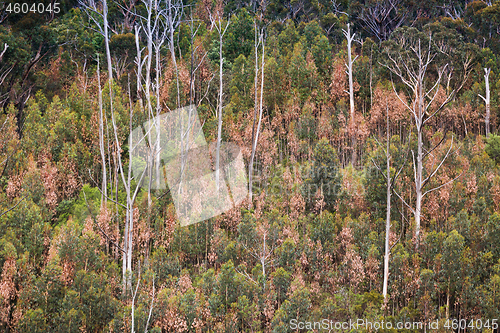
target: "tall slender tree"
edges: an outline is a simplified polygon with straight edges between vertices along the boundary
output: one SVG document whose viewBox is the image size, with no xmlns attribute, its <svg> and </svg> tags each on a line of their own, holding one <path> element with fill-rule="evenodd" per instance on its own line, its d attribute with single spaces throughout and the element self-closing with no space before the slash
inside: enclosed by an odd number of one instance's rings
<svg viewBox="0 0 500 333">
<path fill-rule="evenodd" d="M 484 77 L 485 81 L 485 97 L 479 94 L 479 97 L 481 97 L 485 103 L 485 133 L 486 137 L 489 137 L 490 131 L 490 92 L 489 79 L 489 75 L 491 71 L 491 68 L 484 68 L 485 73 Z"/>
<path fill-rule="evenodd" d="M 220 148 L 222 140 L 222 124 L 223 102 L 223 66 L 224 62 L 223 51 L 223 38 L 226 32 L 229 25 L 229 19 L 224 25 L 222 18 L 222 8 L 218 11 L 216 11 L 215 15 L 210 14 L 210 18 L 212 26 L 215 26 L 219 39 L 219 88 L 218 99 L 217 103 L 218 107 L 217 115 L 218 119 L 217 132 L 216 155 L 216 165 L 215 167 L 217 191 L 220 187 Z"/>
<path fill-rule="evenodd" d="M 395 90 L 397 96 L 411 114 L 414 122 L 417 138 L 417 149 L 412 151 L 415 192 L 415 206 L 407 205 L 413 213 L 415 220 L 415 227 L 416 247 L 418 248 L 420 234 L 422 213 L 422 201 L 425 195 L 446 185 L 454 180 L 430 189 L 425 189 L 429 182 L 436 174 L 450 154 L 453 146 L 453 136 L 450 147 L 437 166 L 433 163 L 429 171 L 424 165 L 426 157 L 444 141 L 445 137 L 435 146 L 428 148 L 424 147 L 424 128 L 427 123 L 451 101 L 454 91 L 444 92 L 445 98 L 438 102 L 438 97 L 441 91 L 441 84 L 447 64 L 436 68 L 437 72 L 437 77 L 429 89 L 425 86 L 428 82 L 427 74 L 431 66 L 435 65 L 437 53 L 432 46 L 432 34 L 427 37 L 427 46 L 422 47 L 423 36 L 415 29 L 409 29 L 405 35 L 398 41 L 400 49 L 395 54 L 387 51 L 388 63 L 387 68 L 400 79 L 410 92 L 409 101 L 404 101 Z"/>
<path fill-rule="evenodd" d="M 347 26 L 347 30 L 343 29 L 343 33 L 346 38 L 347 42 L 347 57 L 348 59 L 345 65 L 347 69 L 346 74 L 348 75 L 349 85 L 349 89 L 350 115 L 349 127 L 351 130 L 351 137 L 352 151 L 351 162 L 354 167 L 356 160 L 356 134 L 355 113 L 354 94 L 353 71 L 353 64 L 358 56 L 352 59 L 352 43 L 355 36 L 352 32 L 350 28 L 350 24 L 348 22 Z"/>
<path fill-rule="evenodd" d="M 254 115 L 252 133 L 252 148 L 249 166 L 249 207 L 252 207 L 253 184 L 253 167 L 257 146 L 261 125 L 263 110 L 263 89 L 264 81 L 265 47 L 264 28 L 260 29 L 255 21 L 255 45 L 254 43 L 255 60 L 254 99 Z M 258 50 L 260 44 L 261 46 L 261 64 L 259 69 L 259 61 Z M 260 85 L 260 98 L 259 100 L 258 87 L 259 71 L 261 72 L 260 77 L 261 80 Z M 258 120 L 257 119 L 257 111 L 259 111 Z"/>
<path fill-rule="evenodd" d="M 390 147 L 389 113 L 389 108 L 386 103 L 386 146 L 384 150 L 386 162 L 386 167 L 385 171 L 373 158 L 372 161 L 375 166 L 382 174 L 386 181 L 386 213 L 385 236 L 384 270 L 383 285 L 383 295 L 385 302 L 387 302 L 389 269 L 390 251 L 395 244 L 391 245 L 390 246 L 391 223 L 391 204 L 393 188 L 395 181 L 403 169 L 404 165 L 401 165 L 398 171 L 391 175 L 391 165 L 392 157 Z"/>
</svg>

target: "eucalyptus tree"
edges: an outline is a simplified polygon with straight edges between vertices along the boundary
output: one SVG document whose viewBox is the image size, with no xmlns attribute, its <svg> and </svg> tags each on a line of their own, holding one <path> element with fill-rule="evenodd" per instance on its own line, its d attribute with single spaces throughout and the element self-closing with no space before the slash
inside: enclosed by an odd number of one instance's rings
<svg viewBox="0 0 500 333">
<path fill-rule="evenodd" d="M 485 97 L 479 94 L 479 96 L 485 103 L 485 133 L 486 137 L 489 137 L 490 131 L 490 92 L 489 77 L 491 70 L 491 68 L 484 68 L 485 74 L 484 73 L 485 85 Z"/>
<path fill-rule="evenodd" d="M 90 28 L 99 33 L 104 39 L 108 76 L 110 112 L 113 117 L 113 72 L 112 61 L 109 44 L 110 38 L 108 15 L 108 5 L 107 0 L 95 1 L 97 0 L 78 0 L 79 4 L 87 15 L 91 22 Z M 107 179 L 106 160 L 104 150 L 104 123 L 105 113 L 103 113 L 102 103 L 102 99 L 101 97 L 99 107 L 100 112 L 99 117 L 99 140 L 102 163 L 102 191 L 105 205 L 107 199 Z"/>
<path fill-rule="evenodd" d="M 421 224 L 422 210 L 422 200 L 427 194 L 453 182 L 456 178 L 436 187 L 427 189 L 427 185 L 439 170 L 452 151 L 453 145 L 453 136 L 450 147 L 437 165 L 434 161 L 429 169 L 424 162 L 444 140 L 446 134 L 438 144 L 431 147 L 424 147 L 424 128 L 452 99 L 454 91 L 443 93 L 444 97 L 439 98 L 442 90 L 441 85 L 443 83 L 444 73 L 449 64 L 439 66 L 436 58 L 440 52 L 434 48 L 432 34 L 426 35 L 414 28 L 402 29 L 393 42 L 386 47 L 387 63 L 383 65 L 401 81 L 408 90 L 408 101 L 404 101 L 397 93 L 393 84 L 396 95 L 411 114 L 415 127 L 417 137 L 416 148 L 412 152 L 415 198 L 415 205 L 413 206 L 404 201 L 412 212 L 414 216 L 416 225 L 415 233 L 416 239 L 416 247 L 418 248 Z M 433 81 L 428 73 L 433 69 L 437 76 Z"/>
<path fill-rule="evenodd" d="M 219 39 L 218 41 L 219 45 L 219 89 L 217 105 L 218 106 L 217 115 L 218 119 L 217 132 L 216 155 L 216 164 L 215 169 L 216 177 L 216 181 L 217 191 L 220 187 L 220 149 L 222 138 L 222 123 L 223 101 L 223 66 L 224 62 L 223 51 L 223 38 L 226 32 L 229 25 L 229 19 L 224 25 L 222 15 L 223 13 L 221 8 L 220 10 L 214 12 L 214 14 L 210 13 L 211 26 L 215 28 L 217 32 Z"/>
<path fill-rule="evenodd" d="M 383 293 L 384 301 L 387 302 L 388 288 L 389 267 L 390 253 L 392 249 L 398 242 L 394 243 L 391 247 L 390 241 L 391 227 L 391 206 L 392 194 L 394 190 L 394 185 L 397 178 L 403 169 L 404 161 L 397 172 L 392 172 L 392 164 L 393 156 L 391 153 L 391 143 L 389 127 L 389 107 L 386 103 L 386 145 L 385 149 L 377 140 L 377 142 L 384 151 L 385 157 L 386 168 L 384 171 L 381 165 L 376 160 L 372 158 L 372 162 L 376 168 L 380 171 L 386 181 L 386 212 L 385 235 L 384 271 L 383 284 Z"/>
<path fill-rule="evenodd" d="M 141 86 L 144 93 L 148 122 L 155 130 L 156 136 L 153 141 L 151 128 L 147 130 L 147 135 L 149 146 L 149 150 L 147 167 L 148 181 L 148 206 L 150 207 L 152 202 L 151 195 L 153 175 L 153 165 L 156 169 L 156 174 L 159 175 L 160 141 L 160 131 L 156 120 L 161 111 L 160 98 L 161 57 L 160 50 L 167 39 L 168 27 L 164 17 L 169 4 L 159 0 L 142 0 L 145 10 L 145 15 L 136 14 L 140 23 L 140 28 L 135 27 L 137 56 L 136 63 L 137 67 L 137 79 L 138 91 Z M 146 55 L 142 60 L 142 51 L 139 45 L 139 33 L 142 29 L 146 38 Z M 152 82 L 151 74 L 153 63 L 153 56 L 155 60 L 155 83 Z M 142 64 L 145 64 L 145 81 L 143 86 L 142 79 Z M 153 111 L 152 96 L 154 94 L 156 101 L 156 105 Z M 156 176 L 156 181 L 155 188 L 159 188 L 159 180 Z"/>
<path fill-rule="evenodd" d="M 387 40 L 393 31 L 403 25 L 408 17 L 408 13 L 403 9 L 402 0 L 388 0 L 384 1 L 375 1 L 363 6 L 358 18 L 361 22 L 364 29 L 373 34 L 378 40 L 380 42 Z"/>
<path fill-rule="evenodd" d="M 133 242 L 134 214 L 134 203 L 140 189 L 144 172 L 134 181 L 138 181 L 134 188 L 133 182 L 132 167 L 131 163 L 126 167 L 124 162 L 120 153 L 117 153 L 114 169 L 116 169 L 124 187 L 126 194 L 125 204 L 118 202 L 118 196 L 114 200 L 107 195 L 107 185 L 105 181 L 105 173 L 103 170 L 103 184 L 100 190 L 103 196 L 105 205 L 106 200 L 110 200 L 125 209 L 125 221 L 123 237 L 123 246 L 117 245 L 122 254 L 122 268 L 123 292 L 125 293 L 127 289 L 131 289 Z M 104 38 L 108 71 L 109 98 L 109 102 L 111 122 L 111 137 L 113 147 L 119 152 L 122 150 L 122 143 L 119 137 L 119 131 L 113 105 L 113 74 L 112 61 L 109 46 L 109 36 L 108 7 L 107 0 L 98 1 L 92 0 L 80 0 L 79 4 L 87 14 L 92 24 L 90 27 L 101 34 Z M 99 131 L 101 156 L 104 170 L 106 164 L 106 160 L 104 156 L 104 122 L 105 114 L 102 107 L 102 94 L 99 80 L 99 102 L 100 118 Z M 130 100 L 129 127 L 129 131 L 132 132 L 132 128 L 133 108 Z"/>
<path fill-rule="evenodd" d="M 0 85 L 4 85 L 3 84 L 8 75 L 12 70 L 14 67 L 14 65 L 10 65 L 12 66 L 5 66 L 7 67 L 2 66 L 0 69 Z M 0 63 L 1 63 L 6 52 L 9 47 L 10 46 L 6 43 L 4 43 L 4 48 L 0 53 Z"/>
<path fill-rule="evenodd" d="M 350 126 L 352 138 L 352 157 L 351 162 L 354 167 L 356 160 L 356 149 L 355 112 L 354 95 L 353 72 L 353 62 L 357 59 L 357 55 L 352 60 L 352 42 L 354 41 L 355 35 L 351 31 L 349 22 L 347 25 L 347 30 L 342 30 L 345 37 L 347 41 L 347 62 L 345 65 L 347 69 L 346 74 L 348 75 L 349 85 L 349 89 L 350 115 Z"/>
<path fill-rule="evenodd" d="M 265 35 L 264 27 L 261 29 L 255 21 L 255 41 L 254 45 L 255 67 L 254 90 L 254 112 L 252 132 L 252 147 L 249 165 L 249 207 L 252 207 L 253 184 L 253 167 L 261 126 L 263 110 L 263 93 L 264 79 Z M 261 80 L 260 85 L 260 100 L 258 93 L 258 87 L 259 71 Z M 260 57 L 261 64 L 259 68 L 259 46 L 261 46 L 261 59 Z M 259 111 L 258 122 L 257 121 L 257 111 Z"/>
</svg>

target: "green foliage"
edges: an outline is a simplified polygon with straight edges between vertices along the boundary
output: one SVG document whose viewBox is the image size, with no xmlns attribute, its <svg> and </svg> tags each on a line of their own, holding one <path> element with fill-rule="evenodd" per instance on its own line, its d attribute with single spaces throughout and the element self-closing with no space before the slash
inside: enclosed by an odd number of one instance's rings
<svg viewBox="0 0 500 333">
<path fill-rule="evenodd" d="M 306 169 L 306 176 L 304 180 L 304 191 L 308 200 L 311 201 L 319 190 L 325 199 L 326 207 L 331 210 L 335 206 L 337 198 L 339 194 L 341 181 L 341 176 L 338 169 L 339 167 L 339 162 L 336 152 L 326 139 L 320 139 L 316 145 L 313 156 L 313 164 Z"/>
<path fill-rule="evenodd" d="M 487 141 L 485 149 L 485 151 L 489 156 L 496 164 L 500 164 L 500 137 L 499 135 L 491 134 Z"/>
<path fill-rule="evenodd" d="M 223 42 L 224 54 L 225 60 L 232 64 L 234 60 L 242 55 L 246 58 L 253 54 L 254 34 L 254 27 L 252 17 L 246 8 L 242 8 L 236 14 L 232 16 Z"/>
<path fill-rule="evenodd" d="M 126 194 L 120 170 L 144 161 L 129 161 L 128 132 L 148 118 L 143 87 L 135 87 L 137 76 L 144 78 L 146 69 L 137 74 L 135 36 L 131 30 L 135 17 L 113 2 L 109 2 L 110 47 L 113 66 L 112 111 L 106 70 L 100 70 L 104 117 L 104 152 L 107 163 L 108 200 L 101 193 L 102 162 L 100 154 L 96 56 L 105 63 L 104 38 L 74 1 L 62 1 L 60 15 L 8 14 L 0 25 L 0 53 L 9 45 L 1 59 L 0 118 L 0 330 L 25 332 L 130 331 L 132 310 L 137 331 L 142 331 L 149 320 L 148 332 L 289 332 L 291 320 L 350 319 L 397 321 L 451 317 L 498 317 L 500 276 L 500 174 L 500 136 L 492 134 L 483 145 L 481 133 L 484 104 L 477 94 L 484 94 L 483 67 L 491 68 L 492 128 L 498 128 L 498 82 L 500 42 L 497 32 L 500 2 L 445 3 L 404 1 L 388 17 L 402 19 L 403 26 L 391 33 L 394 22 L 388 25 L 387 41 L 380 42 L 359 18 L 363 10 L 384 5 L 379 1 L 271 1 L 265 5 L 232 0 L 223 4 L 228 29 L 223 39 L 223 139 L 239 144 L 245 164 L 250 157 L 255 93 L 254 25 L 265 27 L 263 116 L 255 163 L 254 197 L 220 216 L 185 227 L 178 226 L 170 188 L 148 192 L 145 185 L 137 194 L 132 216 L 125 212 Z M 158 88 L 160 113 L 176 108 L 178 74 L 181 105 L 187 104 L 192 77 L 195 91 L 192 102 L 198 106 L 207 140 L 215 138 L 218 79 L 219 40 L 205 9 L 212 4 L 190 1 L 174 34 L 177 74 L 166 44 L 160 48 L 160 82 L 152 81 L 153 93 Z M 443 185 L 423 198 L 422 239 L 416 248 L 412 210 L 415 206 L 413 157 L 407 151 L 415 146 L 411 115 L 393 94 L 391 80 L 403 100 L 413 94 L 389 76 L 387 56 L 409 58 L 409 67 L 417 64 L 410 47 L 428 48 L 431 35 L 430 49 L 437 54 L 424 76 L 427 88 L 437 80 L 439 68 L 447 64 L 440 90 L 457 94 L 442 112 L 426 123 L 424 152 L 431 171 L 447 151 L 447 145 L 431 147 L 452 130 L 456 146 L 425 188 Z M 403 167 L 393 187 L 407 203 L 392 195 L 389 297 L 385 304 L 381 294 L 386 200 L 386 156 L 380 143 L 386 139 L 383 104 L 392 101 L 389 128 L 392 177 Z M 344 68 L 346 52 L 343 30 L 348 22 L 356 33 L 354 71 L 356 132 L 348 126 L 349 113 Z M 132 272 L 123 274 L 125 234 L 132 217 Z M 353 131 L 359 158 L 357 165 L 350 164 Z M 144 15 L 144 5 L 137 3 L 130 10 Z M 461 18 L 450 19 L 450 6 L 454 5 Z M 145 47 L 146 37 L 141 28 L 138 46 Z"/>
</svg>

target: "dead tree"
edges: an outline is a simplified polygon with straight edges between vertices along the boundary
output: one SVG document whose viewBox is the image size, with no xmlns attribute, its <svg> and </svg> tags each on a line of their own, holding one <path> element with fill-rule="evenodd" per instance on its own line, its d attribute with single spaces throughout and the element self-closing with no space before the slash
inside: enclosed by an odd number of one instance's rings
<svg viewBox="0 0 500 333">
<path fill-rule="evenodd" d="M 269 266 L 274 266 L 272 256 L 273 256 L 276 244 L 276 231 L 266 222 L 262 223 L 264 224 L 256 225 L 254 229 L 249 231 L 240 239 L 240 243 L 247 252 L 249 254 L 261 265 L 261 269 L 263 288 L 265 291 L 266 285 L 266 279 L 268 271 Z M 245 276 L 248 280 L 256 285 L 260 284 L 246 272 L 237 270 L 241 274 Z"/>
<path fill-rule="evenodd" d="M 116 159 L 116 167 L 118 170 L 118 175 L 121 179 L 126 192 L 126 205 L 121 204 L 116 200 L 112 200 L 107 196 L 106 191 L 100 190 L 103 197 L 112 201 L 126 209 L 126 215 L 123 238 L 124 240 L 122 250 L 123 255 L 122 260 L 123 292 L 125 293 L 127 288 L 131 289 L 132 260 L 133 244 L 133 226 L 134 222 L 133 218 L 134 204 L 144 173 L 139 178 L 137 186 L 132 190 L 132 166 L 130 162 L 126 171 L 120 154 L 118 153 Z M 121 151 L 121 143 L 118 136 L 118 129 L 114 115 L 113 102 L 113 89 L 112 66 L 111 56 L 109 48 L 109 40 L 108 9 L 107 0 L 103 0 L 99 3 L 94 0 L 80 0 L 79 3 L 87 14 L 92 23 L 91 29 L 100 33 L 104 38 L 108 71 L 108 79 L 110 102 L 110 111 L 112 126 L 112 140 L 117 152 Z M 130 132 L 132 132 L 132 105 L 130 105 Z"/>
<path fill-rule="evenodd" d="M 108 9 L 107 0 L 102 0 L 100 4 L 94 0 L 79 0 L 79 3 L 93 24 L 90 28 L 96 31 L 104 37 L 104 42 L 106 55 L 108 75 L 110 113 L 113 114 L 113 75 L 112 62 L 109 44 L 110 37 L 109 36 Z M 105 158 L 101 156 L 103 160 L 103 184 L 102 189 L 104 200 L 107 201 L 107 190 L 106 173 L 106 163 Z M 100 114 L 100 128 L 103 128 L 103 124 L 104 114 Z M 101 155 L 103 155 L 103 138 L 100 138 L 101 151 Z M 104 131 L 99 130 L 99 134 L 104 136 Z M 102 108 L 102 99 L 101 104 L 100 108 Z"/>
<path fill-rule="evenodd" d="M 377 1 L 371 5 L 364 7 L 359 16 L 360 21 L 363 22 L 363 28 L 374 35 L 380 42 L 387 40 L 393 31 L 399 27 L 402 26 L 406 19 L 407 13 L 401 11 L 401 0 L 385 0 L 381 1 Z"/>
<path fill-rule="evenodd" d="M 350 110 L 350 127 L 352 134 L 351 140 L 352 146 L 352 157 L 351 162 L 354 167 L 356 160 L 356 146 L 355 111 L 354 96 L 353 73 L 353 64 L 358 56 L 352 59 L 352 43 L 354 39 L 355 35 L 351 32 L 350 28 L 350 24 L 348 22 L 347 26 L 347 30 L 342 29 L 343 33 L 347 40 L 347 53 L 348 60 L 345 65 L 347 69 L 346 74 L 348 75 L 349 85 L 349 92 Z"/>
<path fill-rule="evenodd" d="M 138 34 L 139 30 L 136 26 L 136 42 L 137 56 L 136 63 L 138 67 L 138 89 L 142 86 L 140 76 L 142 69 L 142 63 L 144 62 L 146 67 L 145 72 L 145 84 L 143 88 L 146 102 L 146 107 L 148 122 L 155 130 L 156 136 L 153 140 L 151 130 L 147 131 L 149 146 L 149 150 L 147 167 L 148 183 L 148 208 L 152 203 L 151 195 L 153 174 L 153 166 L 157 176 L 159 172 L 160 131 L 156 120 L 161 111 L 160 100 L 160 82 L 161 72 L 160 51 L 167 38 L 167 28 L 164 19 L 164 11 L 167 9 L 162 7 L 163 2 L 158 0 L 143 0 L 144 7 L 146 11 L 146 16 L 137 15 L 141 24 L 142 29 L 146 38 L 146 44 L 147 54 L 144 60 L 140 59 L 142 53 L 138 44 Z M 151 73 L 153 62 L 153 55 L 155 59 L 155 83 L 152 82 Z M 153 109 L 152 100 L 152 95 L 154 95 L 156 100 L 156 105 Z M 156 176 L 156 181 L 155 188 L 159 188 L 159 180 Z"/>
<path fill-rule="evenodd" d="M 490 92 L 489 79 L 489 75 L 491 71 L 491 68 L 484 68 L 485 74 L 484 76 L 485 80 L 485 87 L 486 91 L 485 93 L 485 97 L 479 94 L 479 97 L 481 97 L 485 103 L 486 112 L 485 113 L 485 133 L 486 137 L 489 137 L 490 131 Z"/>
<path fill-rule="evenodd" d="M 254 99 L 254 115 L 252 133 L 252 150 L 249 165 L 249 209 L 252 205 L 253 185 L 253 167 L 257 146 L 261 125 L 263 110 L 263 96 L 264 74 L 265 39 L 264 36 L 264 28 L 260 29 L 255 22 L 255 44 L 254 42 L 255 60 Z M 260 103 L 258 97 L 258 85 L 259 71 L 261 72 L 260 97 Z M 259 69 L 259 62 L 258 49 L 260 44 L 261 46 L 261 64 Z M 257 120 L 257 110 L 259 110 L 258 123 Z"/>
<path fill-rule="evenodd" d="M 217 110 L 218 122 L 217 138 L 216 151 L 216 163 L 215 170 L 217 191 L 220 187 L 220 149 L 222 138 L 221 139 L 222 131 L 222 122 L 223 100 L 223 65 L 224 61 L 222 48 L 224 35 L 226 32 L 229 25 L 229 21 L 226 22 L 225 27 L 222 21 L 222 12 L 218 11 L 214 17 L 210 12 L 210 17 L 211 25 L 214 26 L 217 31 L 219 38 L 219 91 L 217 104 L 218 106 Z"/>
<path fill-rule="evenodd" d="M 97 70 L 98 92 L 99 116 L 99 146 L 102 163 L 102 176 L 101 207 L 105 206 L 107 202 L 107 177 L 106 158 L 104 142 L 104 119 L 105 115 L 103 111 L 102 91 L 100 77 L 100 64 L 99 57 L 97 57 Z"/>
<path fill-rule="evenodd" d="M 4 49 L 0 54 L 0 62 L 2 61 L 3 57 L 9 46 L 7 43 L 4 43 Z"/>
<path fill-rule="evenodd" d="M 191 12 L 189 20 L 190 36 L 190 77 L 189 88 L 190 86 L 189 95 L 189 105 L 197 104 L 197 94 L 195 89 L 196 81 L 196 73 L 203 64 L 208 52 L 204 52 L 200 60 L 196 57 L 198 50 L 200 50 L 201 43 L 195 44 L 195 38 L 199 30 L 202 25 L 201 23 L 196 24 Z"/>
<path fill-rule="evenodd" d="M 384 151 L 386 159 L 386 170 L 384 171 L 380 165 L 376 163 L 376 161 L 372 159 L 372 161 L 375 166 L 382 174 L 386 181 L 386 217 L 385 240 L 384 268 L 383 289 L 383 296 L 386 303 L 387 301 L 389 269 L 390 252 L 397 242 L 391 246 L 390 243 L 391 219 L 391 202 L 394 183 L 404 167 L 404 162 L 395 174 L 391 177 L 391 162 L 392 158 L 390 148 L 389 114 L 388 104 L 386 107 L 386 147 L 384 150 L 383 145 L 379 144 Z"/>
<path fill-rule="evenodd" d="M 424 147 L 423 129 L 426 124 L 451 101 L 454 91 L 447 93 L 443 102 L 436 103 L 443 77 L 447 64 L 437 69 L 437 78 L 429 89 L 425 86 L 427 82 L 426 76 L 429 68 L 433 63 L 437 54 L 432 48 L 432 35 L 429 35 L 428 47 L 422 48 L 420 37 L 417 41 L 402 40 L 404 45 L 399 45 L 409 52 L 393 54 L 387 51 L 389 64 L 385 66 L 400 79 L 403 84 L 410 90 L 410 94 L 408 103 L 401 99 L 397 93 L 393 84 L 394 91 L 400 100 L 411 114 L 414 121 L 417 137 L 417 151 L 412 150 L 415 191 L 415 205 L 413 206 L 405 202 L 414 215 L 416 226 L 415 233 L 417 249 L 418 248 L 421 224 L 422 206 L 422 200 L 426 194 L 453 182 L 456 178 L 446 183 L 427 190 L 425 188 L 436 174 L 452 151 L 453 143 L 453 136 L 450 147 L 437 166 L 433 163 L 429 171 L 424 166 L 425 159 L 444 141 L 445 137 L 435 146 L 428 149 Z"/>
</svg>

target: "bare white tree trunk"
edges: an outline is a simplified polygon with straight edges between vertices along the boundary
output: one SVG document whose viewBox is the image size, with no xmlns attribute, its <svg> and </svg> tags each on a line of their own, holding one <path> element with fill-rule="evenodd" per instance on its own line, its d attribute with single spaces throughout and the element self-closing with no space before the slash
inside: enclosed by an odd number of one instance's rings
<svg viewBox="0 0 500 333">
<path fill-rule="evenodd" d="M 160 129 L 159 124 L 157 120 L 160 115 L 161 111 L 160 96 L 160 87 L 161 85 L 160 80 L 162 68 L 161 67 L 161 56 L 160 52 L 164 39 L 156 40 L 155 49 L 155 68 L 156 74 L 155 83 L 156 115 L 154 123 L 156 136 L 154 153 L 155 159 L 155 171 L 156 189 L 160 189 L 160 167 L 161 157 L 160 153 L 161 147 L 161 140 Z M 151 208 L 151 201 L 149 205 Z"/>
<path fill-rule="evenodd" d="M 229 25 L 229 20 L 224 28 L 222 25 L 222 20 L 221 13 L 218 13 L 217 21 L 211 16 L 212 25 L 215 25 L 217 31 L 219 36 L 219 86 L 218 109 L 218 124 L 216 152 L 216 164 L 215 168 L 216 178 L 216 184 L 218 192 L 220 188 L 220 149 L 222 138 L 221 139 L 222 131 L 222 123 L 223 101 L 223 61 L 224 63 L 222 47 L 223 43 L 223 37 Z"/>
<path fill-rule="evenodd" d="M 449 93 L 444 101 L 436 107 L 434 111 L 430 113 L 430 108 L 438 95 L 446 65 L 438 69 L 438 77 L 430 89 L 425 89 L 425 79 L 428 68 L 435 58 L 436 54 L 431 51 L 431 46 L 432 36 L 430 36 L 428 50 L 422 50 L 420 40 L 414 45 L 409 46 L 412 56 L 416 58 L 418 64 L 414 66 L 410 65 L 411 58 L 403 59 L 400 54 L 398 58 L 388 55 L 391 65 L 387 67 L 391 72 L 398 76 L 401 80 L 413 93 L 411 103 L 407 103 L 401 99 L 400 100 L 411 113 L 415 124 L 417 135 L 417 148 L 416 155 L 412 150 L 415 190 L 415 206 L 412 207 L 404 201 L 414 215 L 416 225 L 415 229 L 416 247 L 418 248 L 421 224 L 422 200 L 426 194 L 450 183 L 457 178 L 450 181 L 437 187 L 427 190 L 423 190 L 431 179 L 438 171 L 451 152 L 452 145 L 437 167 L 433 165 L 424 178 L 424 160 L 435 147 L 428 149 L 424 149 L 423 133 L 424 125 L 440 111 L 450 102 L 454 92 Z M 397 92 L 396 97 L 400 98 Z"/>
<path fill-rule="evenodd" d="M 268 266 L 272 263 L 271 257 L 274 252 L 275 243 L 275 239 L 271 238 L 270 245 L 268 241 L 269 231 L 269 225 L 265 223 L 257 227 L 257 237 L 259 237 L 258 242 L 254 243 L 253 246 L 248 246 L 244 243 L 240 243 L 248 252 L 251 256 L 261 264 L 261 270 L 263 278 L 263 288 L 265 291 L 266 285 L 266 266 Z M 240 271 L 237 269 L 238 272 L 246 277 L 250 281 L 256 285 L 259 283 L 253 278 L 245 271 Z M 262 237 L 262 247 L 260 247 L 260 237 Z"/>
<path fill-rule="evenodd" d="M 137 54 L 135 62 L 136 66 L 137 66 L 136 71 L 136 83 L 137 87 L 136 88 L 137 97 L 140 105 L 141 110 L 143 106 L 142 93 L 142 67 L 143 63 L 142 56 L 142 50 L 144 50 L 140 48 L 139 36 L 141 29 L 140 25 L 139 27 L 137 24 L 134 28 L 135 38 L 136 50 Z"/>
<path fill-rule="evenodd" d="M 252 132 L 252 149 L 251 158 L 249 164 L 249 210 L 252 206 L 253 188 L 253 171 L 254 149 L 253 149 L 255 138 L 255 131 L 257 119 L 257 112 L 258 98 L 257 94 L 258 74 L 259 69 L 258 62 L 258 48 L 260 40 L 258 37 L 257 24 L 258 23 L 254 22 L 254 47 L 255 67 L 254 90 L 254 112 Z"/>
<path fill-rule="evenodd" d="M 390 151 L 389 119 L 388 110 L 385 111 L 387 112 L 386 119 L 386 141 L 386 170 L 387 190 L 386 223 L 385 244 L 384 267 L 383 294 L 384 300 L 388 300 L 387 299 L 389 268 L 390 244 L 391 214 L 391 202 L 392 184 L 390 170 L 390 162 L 391 158 Z"/>
<path fill-rule="evenodd" d="M 351 34 L 350 25 L 348 22 L 347 26 L 347 30 L 342 30 L 344 35 L 347 39 L 348 57 L 348 61 L 345 65 L 347 69 L 346 74 L 348 75 L 349 85 L 349 90 L 350 112 L 350 118 L 351 128 L 353 131 L 351 139 L 352 147 L 352 157 L 351 162 L 354 167 L 356 160 L 356 144 L 355 121 L 355 109 L 354 98 L 353 75 L 353 70 L 352 66 L 354 62 L 358 56 L 352 59 L 352 43 L 354 39 L 355 34 Z"/>
<path fill-rule="evenodd" d="M 251 156 L 249 164 L 249 209 L 252 205 L 253 187 L 253 167 L 260 129 L 261 125 L 263 110 L 263 99 L 262 101 L 263 93 L 264 71 L 265 41 L 264 40 L 263 32 L 257 32 L 258 27 L 256 23 L 255 26 L 256 32 L 255 43 L 255 97 L 254 101 L 255 105 L 254 110 L 254 121 L 252 135 L 252 149 Z M 258 76 L 259 72 L 258 57 L 258 47 L 262 42 L 261 69 L 261 78 L 260 99 L 260 103 L 258 104 L 258 97 L 257 93 L 258 89 Z M 256 129 L 255 127 L 257 112 L 257 104 L 259 107 L 259 116 L 257 125 Z M 258 40 L 257 39 L 257 34 L 259 35 Z"/>
<path fill-rule="evenodd" d="M 117 135 L 114 120 L 113 95 L 113 74 L 112 63 L 109 45 L 109 34 L 108 9 L 107 0 L 102 0 L 102 12 L 95 0 L 79 0 L 79 3 L 87 14 L 99 32 L 104 38 L 105 49 L 107 61 L 108 77 L 110 104 L 110 111 L 115 133 L 115 142 L 118 153 L 120 150 L 120 146 Z M 123 259 L 122 263 L 123 271 L 124 292 L 126 285 L 126 270 L 127 254 L 128 239 L 127 230 L 129 230 L 129 221 L 127 218 L 125 224 L 124 244 Z M 107 183 L 105 188 L 102 192 L 104 197 L 108 198 L 107 191 Z M 100 139 L 103 140 L 104 134 L 102 130 Z M 104 121 L 104 112 L 102 118 Z"/>
<path fill-rule="evenodd" d="M 2 52 L 0 54 L 0 62 L 2 61 L 3 57 L 9 46 L 7 43 L 4 43 L 4 48 Z"/>
<path fill-rule="evenodd" d="M 146 43 L 147 55 L 145 61 L 146 68 L 145 77 L 145 86 L 144 91 L 145 95 L 148 121 L 149 125 L 154 117 L 151 100 L 151 72 L 153 53 L 153 32 L 154 34 L 152 23 L 153 18 L 154 4 L 152 0 L 146 0 L 144 3 L 147 13 L 147 17 L 143 23 L 143 27 L 146 37 Z M 151 189 L 153 174 L 153 147 L 151 133 L 149 129 L 147 133 L 149 145 L 149 153 L 147 156 L 147 168 L 148 190 L 148 206 L 150 206 L 152 201 L 151 196 Z"/>
<path fill-rule="evenodd" d="M 490 131 L 490 91 L 489 80 L 489 76 L 491 69 L 492 68 L 484 68 L 485 74 L 484 76 L 485 80 L 485 90 L 486 88 L 485 97 L 484 97 L 480 94 L 479 97 L 481 97 L 485 103 L 486 112 L 485 115 L 485 133 L 486 137 L 489 137 Z"/>
<path fill-rule="evenodd" d="M 352 122 L 354 119 L 354 112 L 355 112 L 353 84 L 353 73 L 352 66 L 354 62 L 357 58 L 357 56 L 352 60 L 352 43 L 356 34 L 351 34 L 350 25 L 348 22 L 347 26 L 347 30 L 342 30 L 344 35 L 347 40 L 347 45 L 348 51 L 347 53 L 348 61 L 345 65 L 347 69 L 346 74 L 348 75 L 349 85 L 350 114 L 351 120 Z"/>
<path fill-rule="evenodd" d="M 15 64 L 14 64 L 9 67 L 6 68 L 2 67 L 1 70 L 3 72 L 0 72 L 0 85 L 4 85 L 3 84 L 8 75 L 12 70 L 14 68 Z M 0 64 L 2 61 L 3 57 L 9 46 L 7 43 L 4 43 L 4 48 L 2 52 L 0 54 Z"/>
<path fill-rule="evenodd" d="M 103 112 L 102 91 L 100 79 L 100 68 L 99 55 L 97 61 L 97 68 L 98 90 L 99 117 L 99 145 L 102 162 L 102 183 L 101 188 L 102 186 L 101 195 L 101 207 L 105 206 L 107 201 L 107 177 L 106 160 L 104 142 L 104 117 Z"/>
</svg>

